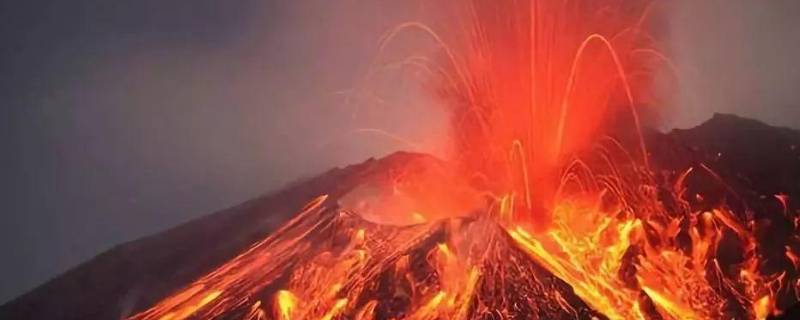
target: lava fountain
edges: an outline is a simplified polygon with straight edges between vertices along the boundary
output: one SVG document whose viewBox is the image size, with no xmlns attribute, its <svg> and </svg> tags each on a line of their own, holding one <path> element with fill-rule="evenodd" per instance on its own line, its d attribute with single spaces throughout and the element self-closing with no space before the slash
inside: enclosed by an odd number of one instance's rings
<svg viewBox="0 0 800 320">
<path fill-rule="evenodd" d="M 378 212 L 367 214 L 364 206 L 341 207 L 323 196 L 313 201 L 285 226 L 234 259 L 131 319 L 237 318 L 246 319 L 528 319 L 532 318 L 687 319 L 765 318 L 779 312 L 779 301 L 792 292 L 790 270 L 766 270 L 752 215 L 724 204 L 700 208 L 688 201 L 685 182 L 690 175 L 704 175 L 712 183 L 725 184 L 709 167 L 703 165 L 662 180 L 654 177 L 640 125 L 652 95 L 653 76 L 666 59 L 647 29 L 657 9 L 651 1 L 603 0 L 550 0 L 486 1 L 434 2 L 450 19 L 399 24 L 378 41 L 383 52 L 398 35 L 412 33 L 432 39 L 440 49 L 435 57 L 411 56 L 400 62 L 423 71 L 432 91 L 449 111 L 453 159 L 402 173 L 404 183 L 398 184 L 397 174 L 381 182 L 392 191 L 378 196 L 355 192 L 355 202 L 371 202 Z M 738 264 L 722 267 L 717 256 L 723 245 L 738 248 Z M 401 208 L 409 220 L 380 219 L 380 213 L 396 212 L 387 207 Z M 787 257 L 798 257 L 787 243 Z"/>
</svg>

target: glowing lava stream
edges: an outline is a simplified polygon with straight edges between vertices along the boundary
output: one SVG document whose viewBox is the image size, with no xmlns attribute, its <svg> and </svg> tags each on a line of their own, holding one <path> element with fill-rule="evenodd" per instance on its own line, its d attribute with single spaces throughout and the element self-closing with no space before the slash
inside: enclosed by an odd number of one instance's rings
<svg viewBox="0 0 800 320">
<path fill-rule="evenodd" d="M 586 318 L 605 316 L 610 319 L 763 319 L 778 312 L 778 300 L 793 291 L 800 296 L 800 281 L 783 272 L 765 272 L 752 215 L 719 205 L 701 210 L 690 205 L 684 183 L 692 168 L 672 179 L 668 188 L 653 177 L 640 127 L 639 108 L 652 80 L 652 62 L 633 53 L 649 53 L 662 59 L 644 25 L 652 6 L 649 0 L 607 0 L 445 1 L 435 3 L 467 21 L 454 31 L 451 21 L 430 23 L 412 22 L 397 25 L 379 43 L 380 52 L 388 51 L 392 40 L 403 32 L 423 32 L 441 48 L 443 62 L 415 57 L 401 60 L 428 73 L 452 116 L 451 128 L 455 151 L 452 168 L 472 183 L 445 181 L 452 190 L 469 188 L 490 196 L 478 213 L 408 211 L 415 224 L 401 227 L 370 223 L 363 213 L 325 207 L 325 196 L 314 200 L 284 227 L 209 274 L 131 319 L 237 318 L 252 319 L 352 319 L 395 318 L 411 319 Z M 739 264 L 722 267 L 716 255 L 725 238 L 741 247 Z M 623 143 L 607 137 L 613 116 L 621 117 L 635 137 Z M 786 257 L 797 263 L 796 243 L 786 244 Z M 700 166 L 714 181 L 722 180 L 707 167 Z M 439 201 L 468 202 L 453 196 Z M 786 207 L 785 195 L 776 198 Z"/>
<path fill-rule="evenodd" d="M 610 319 L 716 319 L 745 316 L 727 312 L 725 304 L 736 303 L 749 308 L 747 318 L 762 319 L 774 311 L 777 288 L 783 277 L 760 276 L 754 252 L 748 252 L 737 277 L 727 278 L 712 258 L 724 228 L 736 232 L 751 251 L 757 249 L 748 231 L 724 210 L 685 215 L 690 221 L 691 250 L 685 251 L 672 241 L 681 228 L 679 219 L 654 220 L 668 223 L 648 222 L 658 238 L 648 241 L 644 221 L 574 202 L 564 201 L 553 215 L 558 221 L 545 234 L 532 234 L 516 224 L 501 230 L 493 218 L 452 219 L 403 227 L 394 227 L 371 224 L 349 213 L 325 208 L 325 196 L 313 201 L 281 229 L 207 275 L 131 319 L 379 319 L 389 317 L 408 319 L 483 319 L 501 315 L 514 319 L 543 318 L 563 318 L 588 319 L 595 316 L 580 300 Z M 568 286 L 549 279 L 534 265 L 517 256 L 506 238 L 511 239 L 526 253 Z M 726 301 L 721 292 L 735 293 L 740 301 Z M 636 259 L 629 258 L 633 248 L 637 248 Z M 627 278 L 624 269 L 636 266 Z M 497 204 L 502 212 L 512 206 Z M 711 279 L 720 279 L 719 285 L 713 285 Z"/>
<path fill-rule="evenodd" d="M 564 190 L 581 184 L 586 195 L 600 189 L 595 198 L 580 198 L 570 191 L 571 198 L 558 198 L 553 224 L 545 232 L 533 233 L 514 220 L 512 195 L 492 204 L 489 211 L 470 218 L 451 218 L 404 226 L 374 224 L 346 211 L 330 208 L 326 195 L 315 199 L 282 228 L 233 259 L 132 319 L 375 319 L 392 318 L 413 319 L 562 318 L 589 319 L 602 315 L 611 319 L 695 319 L 764 318 L 776 312 L 776 302 L 784 283 L 797 283 L 797 279 L 785 280 L 785 274 L 761 275 L 757 244 L 748 223 L 743 223 L 726 207 L 702 212 L 691 211 L 681 196 L 686 193 L 683 183 L 690 170 L 679 177 L 671 190 L 681 210 L 667 211 L 654 196 L 647 177 L 622 183 L 621 177 L 632 176 L 617 167 L 620 179 L 573 170 L 564 175 L 583 179 L 565 179 Z M 722 270 L 714 257 L 724 233 L 733 233 L 742 246 L 744 259 L 733 274 Z M 676 240 L 683 231 L 691 241 L 688 246 Z M 735 305 L 747 310 L 742 313 L 730 309 Z M 536 263 L 556 277 L 551 279 Z"/>
</svg>

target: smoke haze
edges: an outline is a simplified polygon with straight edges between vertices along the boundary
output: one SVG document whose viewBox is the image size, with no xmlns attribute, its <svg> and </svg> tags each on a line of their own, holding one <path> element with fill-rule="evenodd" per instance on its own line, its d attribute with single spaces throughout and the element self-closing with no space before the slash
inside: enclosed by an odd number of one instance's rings
<svg viewBox="0 0 800 320">
<path fill-rule="evenodd" d="M 674 97 L 672 113 L 667 116 L 667 126 L 690 127 L 710 118 L 713 112 L 733 113 L 742 116 L 759 119 L 773 125 L 800 128 L 800 67 L 797 62 L 800 52 L 800 2 L 791 0 L 760 1 L 742 0 L 714 0 L 706 1 L 681 0 L 669 2 L 668 8 L 671 56 L 678 68 L 680 94 Z"/>
<path fill-rule="evenodd" d="M 215 210 L 222 209 L 337 165 L 351 164 L 398 149 L 408 149 L 407 142 L 358 128 L 379 128 L 421 146 L 437 127 L 424 124 L 436 118 L 431 107 L 414 101 L 422 95 L 411 76 L 397 77 L 380 91 L 384 94 L 405 98 L 383 101 L 382 113 L 366 107 L 368 100 L 350 92 L 374 57 L 379 36 L 409 11 L 401 7 L 346 1 L 226 1 L 224 7 L 217 1 L 79 1 L 6 1 L 2 6 L 2 77 L 0 85 L 3 124 L 0 196 L 4 205 L 0 218 L 3 284 L 0 288 L 0 302 L 11 298 L 118 243 L 151 234 Z M 371 87 L 382 86 L 378 76 Z"/>
</svg>

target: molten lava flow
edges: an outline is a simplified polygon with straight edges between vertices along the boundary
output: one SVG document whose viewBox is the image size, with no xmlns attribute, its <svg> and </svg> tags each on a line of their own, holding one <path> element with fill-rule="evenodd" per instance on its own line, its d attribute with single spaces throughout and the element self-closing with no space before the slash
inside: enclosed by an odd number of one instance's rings
<svg viewBox="0 0 800 320">
<path fill-rule="evenodd" d="M 590 175 L 586 185 L 600 185 L 602 191 L 587 190 L 589 194 L 599 194 L 597 201 L 589 202 L 566 198 L 558 200 L 559 205 L 554 212 L 554 225 L 542 234 L 532 234 L 519 226 L 511 228 L 509 232 L 513 239 L 529 252 L 533 258 L 572 286 L 578 296 L 611 319 L 631 319 L 650 318 L 655 315 L 668 319 L 716 319 L 736 317 L 733 304 L 749 309 L 748 318 L 763 319 L 776 311 L 777 291 L 783 286 L 784 274 L 762 274 L 757 242 L 753 235 L 755 230 L 748 229 L 731 210 L 723 207 L 704 212 L 693 211 L 682 198 L 671 199 L 683 204 L 674 211 L 666 210 L 654 193 L 637 191 L 630 187 L 649 187 L 648 181 L 640 181 L 630 186 L 620 184 L 621 179 Z M 720 243 L 727 232 L 732 232 L 741 248 L 743 261 L 732 274 L 722 270 L 716 258 Z M 604 190 L 620 190 L 625 193 L 635 193 L 621 198 L 617 195 L 610 196 Z M 650 311 L 642 310 L 645 305 L 654 306 Z M 682 194 L 680 184 L 674 194 Z"/>
<path fill-rule="evenodd" d="M 380 41 L 381 51 L 402 32 L 422 31 L 440 45 L 442 60 L 414 57 L 405 62 L 426 70 L 451 115 L 457 178 L 425 172 L 382 183 L 390 187 L 366 185 L 337 200 L 344 208 L 325 208 L 323 197 L 312 202 L 283 228 L 219 268 L 131 319 L 237 318 L 254 319 L 526 319 L 530 318 L 695 319 L 765 318 L 779 312 L 779 305 L 800 295 L 800 280 L 796 279 L 800 241 L 796 235 L 781 253 L 794 265 L 786 271 L 767 268 L 754 213 L 719 203 L 704 203 L 701 194 L 687 194 L 686 178 L 700 174 L 693 169 L 663 180 L 654 176 L 640 129 L 640 106 L 647 103 L 654 61 L 665 58 L 654 48 L 657 42 L 645 31 L 654 6 L 649 1 L 603 0 L 557 0 L 489 1 L 442 1 L 435 6 L 456 19 L 399 24 Z M 800 219 L 788 209 L 791 198 L 777 195 L 787 221 L 793 221 L 796 234 Z M 724 183 L 710 168 L 700 165 L 707 183 Z M 724 261 L 720 252 L 735 251 Z"/>
</svg>

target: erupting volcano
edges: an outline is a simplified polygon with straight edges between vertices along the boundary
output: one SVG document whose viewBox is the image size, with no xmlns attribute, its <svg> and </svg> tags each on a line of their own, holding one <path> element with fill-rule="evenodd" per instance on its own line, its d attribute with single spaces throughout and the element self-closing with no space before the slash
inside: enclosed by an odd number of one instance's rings
<svg viewBox="0 0 800 320">
<path fill-rule="evenodd" d="M 267 236 L 248 242 L 248 248 L 189 281 L 179 282 L 127 317 L 134 319 L 762 319 L 779 315 L 800 297 L 800 219 L 788 189 L 757 198 L 749 195 L 765 190 L 732 179 L 741 168 L 727 168 L 709 146 L 692 150 L 680 147 L 693 141 L 653 132 L 642 126 L 659 111 L 653 80 L 657 73 L 671 70 L 668 56 L 660 52 L 659 41 L 650 31 L 658 19 L 658 4 L 649 1 L 603 0 L 549 0 L 495 1 L 442 1 L 430 6 L 450 19 L 401 23 L 377 40 L 382 55 L 398 35 L 426 37 L 438 44 L 435 56 L 410 56 L 398 62 L 425 75 L 424 84 L 448 112 L 452 157 L 443 160 L 403 153 L 332 173 L 314 188 L 317 197 L 303 195 L 307 205 L 294 207 L 295 214 Z"/>
</svg>

